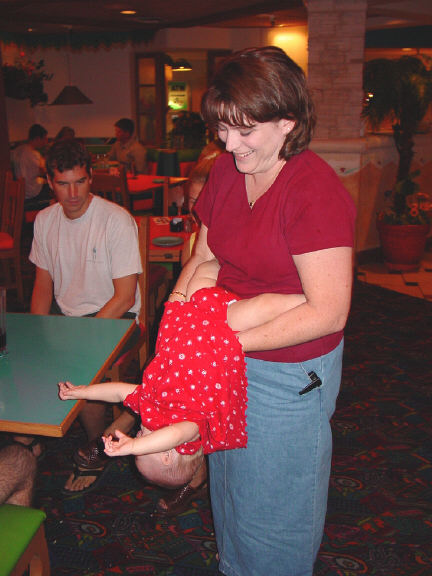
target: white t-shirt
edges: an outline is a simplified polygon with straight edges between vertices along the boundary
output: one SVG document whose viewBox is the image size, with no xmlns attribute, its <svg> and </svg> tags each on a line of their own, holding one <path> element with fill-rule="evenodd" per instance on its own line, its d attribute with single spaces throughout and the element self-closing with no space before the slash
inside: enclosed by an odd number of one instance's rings
<svg viewBox="0 0 432 576">
<path fill-rule="evenodd" d="M 80 218 L 70 219 L 65 216 L 61 204 L 57 203 L 43 210 L 37 215 L 34 225 L 34 237 L 29 258 L 32 263 L 50 273 L 54 284 L 54 297 L 63 313 L 68 316 L 82 316 L 98 312 L 114 295 L 113 279 L 120 278 L 142 272 L 136 223 L 130 214 L 120 206 L 97 196 L 93 196 L 89 207 Z M 135 303 L 129 311 L 138 315 L 140 308 L 140 293 L 137 285 Z"/>
<path fill-rule="evenodd" d="M 141 143 L 134 139 L 130 139 L 125 144 L 118 141 L 114 143 L 109 153 L 109 159 L 117 161 L 126 165 L 130 164 L 133 160 L 137 173 L 147 173 L 147 152 L 145 147 Z"/>
<path fill-rule="evenodd" d="M 28 144 L 22 144 L 12 152 L 12 156 L 16 178 L 25 178 L 25 198 L 28 199 L 36 197 L 40 192 L 44 183 L 44 179 L 40 176 L 40 171 L 43 165 L 42 155 Z"/>
</svg>

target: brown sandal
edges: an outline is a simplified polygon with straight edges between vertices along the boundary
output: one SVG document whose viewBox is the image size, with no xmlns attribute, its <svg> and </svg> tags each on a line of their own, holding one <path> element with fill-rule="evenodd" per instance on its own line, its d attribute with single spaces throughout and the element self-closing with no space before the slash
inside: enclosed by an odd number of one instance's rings
<svg viewBox="0 0 432 576">
<path fill-rule="evenodd" d="M 182 487 L 171 491 L 163 499 L 167 506 L 162 508 L 159 502 L 157 505 L 156 511 L 161 515 L 170 517 L 183 513 L 189 509 L 189 503 L 197 499 L 208 499 L 208 489 L 207 482 L 205 481 L 194 489 L 189 483 Z"/>
<path fill-rule="evenodd" d="M 97 438 L 88 443 L 84 446 L 80 448 L 74 453 L 73 458 L 76 465 L 83 469 L 92 470 L 103 468 L 110 459 L 104 452 L 104 444 L 101 438 Z"/>
</svg>

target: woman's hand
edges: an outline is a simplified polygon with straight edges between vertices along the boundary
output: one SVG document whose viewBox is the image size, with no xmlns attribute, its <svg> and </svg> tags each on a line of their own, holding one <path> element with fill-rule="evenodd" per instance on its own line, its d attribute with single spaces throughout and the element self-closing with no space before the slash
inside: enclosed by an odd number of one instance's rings
<svg viewBox="0 0 432 576">
<path fill-rule="evenodd" d="M 74 386 L 71 382 L 65 381 L 67 382 L 59 382 L 58 385 L 59 390 L 58 395 L 61 400 L 78 399 L 84 399 L 87 388 L 87 386 Z"/>
</svg>

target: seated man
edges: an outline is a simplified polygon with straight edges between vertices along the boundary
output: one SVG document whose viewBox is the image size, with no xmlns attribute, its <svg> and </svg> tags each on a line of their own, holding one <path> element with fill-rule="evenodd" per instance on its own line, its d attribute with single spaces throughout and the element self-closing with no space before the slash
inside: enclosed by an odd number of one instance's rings
<svg viewBox="0 0 432 576">
<path fill-rule="evenodd" d="M 12 161 L 16 178 L 24 178 L 25 182 L 25 209 L 38 209 L 48 205 L 51 196 L 48 186 L 44 177 L 45 171 L 45 161 L 40 151 L 44 149 L 48 146 L 47 130 L 39 124 L 35 124 L 30 127 L 28 135 L 28 141 L 15 149 L 12 154 Z"/>
<path fill-rule="evenodd" d="M 113 145 L 108 155 L 109 159 L 117 161 L 125 165 L 127 170 L 133 171 L 134 170 L 138 173 L 148 173 L 146 155 L 146 150 L 142 144 L 132 136 L 135 128 L 133 120 L 126 118 L 122 118 L 115 123 L 115 131 L 116 141 Z"/>
<path fill-rule="evenodd" d="M 89 153 L 77 140 L 64 140 L 53 143 L 47 158 L 47 172 L 48 182 L 59 202 L 38 213 L 34 226 L 34 238 L 29 259 L 37 268 L 31 303 L 31 313 L 38 314 L 60 313 L 71 316 L 94 316 L 104 318 L 136 318 L 140 309 L 140 294 L 137 282 L 138 274 L 142 272 L 136 222 L 125 209 L 90 192 L 92 174 Z M 87 403 L 80 416 L 89 441 L 89 448 L 78 450 L 80 466 L 65 484 L 65 491 L 74 492 L 89 488 L 102 473 L 106 459 L 98 457 L 96 444 L 91 442 L 99 438 L 105 429 L 105 403 Z M 116 424 L 126 431 L 132 429 L 135 419 L 131 414 L 123 412 Z"/>
</svg>

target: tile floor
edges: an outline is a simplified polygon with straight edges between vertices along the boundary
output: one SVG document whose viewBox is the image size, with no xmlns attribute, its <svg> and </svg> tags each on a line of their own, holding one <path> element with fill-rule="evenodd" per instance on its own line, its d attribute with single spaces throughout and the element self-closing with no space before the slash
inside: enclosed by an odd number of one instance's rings
<svg viewBox="0 0 432 576">
<path fill-rule="evenodd" d="M 381 286 L 381 287 L 399 292 L 412 296 L 432 301 L 432 251 L 428 250 L 425 254 L 420 267 L 417 272 L 401 273 L 389 272 L 383 263 L 379 262 L 374 262 L 358 264 L 356 273 L 357 279 L 364 282 Z"/>
</svg>

